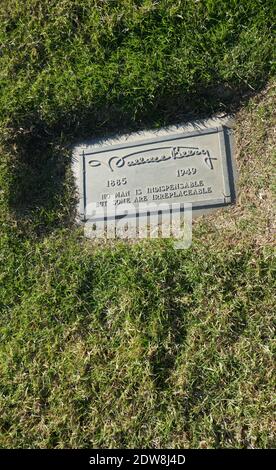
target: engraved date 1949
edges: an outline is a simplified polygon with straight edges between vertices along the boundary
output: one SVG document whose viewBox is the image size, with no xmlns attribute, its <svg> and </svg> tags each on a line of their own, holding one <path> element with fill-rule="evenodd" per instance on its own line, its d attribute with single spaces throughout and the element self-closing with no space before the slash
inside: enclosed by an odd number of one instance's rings
<svg viewBox="0 0 276 470">
<path fill-rule="evenodd" d="M 178 169 L 176 173 L 177 177 L 180 177 L 188 175 L 188 176 L 191 175 L 195 175 L 197 173 L 197 169 L 195 168 L 184 168 L 186 169 L 181 168 L 183 169 Z"/>
</svg>

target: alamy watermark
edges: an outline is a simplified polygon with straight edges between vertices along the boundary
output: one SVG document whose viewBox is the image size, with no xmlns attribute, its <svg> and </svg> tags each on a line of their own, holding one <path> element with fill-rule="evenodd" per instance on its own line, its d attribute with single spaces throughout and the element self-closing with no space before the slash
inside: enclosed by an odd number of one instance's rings
<svg viewBox="0 0 276 470">
<path fill-rule="evenodd" d="M 192 242 L 192 203 L 181 203 L 171 205 L 165 202 L 157 205 L 153 203 L 125 204 L 116 205 L 114 196 L 110 195 L 105 206 L 99 206 L 95 203 L 87 204 L 86 211 L 85 236 L 92 238 L 103 238 L 112 239 L 119 238 L 123 239 L 162 238 L 173 238 L 175 249 L 184 249 L 189 247 Z"/>
</svg>

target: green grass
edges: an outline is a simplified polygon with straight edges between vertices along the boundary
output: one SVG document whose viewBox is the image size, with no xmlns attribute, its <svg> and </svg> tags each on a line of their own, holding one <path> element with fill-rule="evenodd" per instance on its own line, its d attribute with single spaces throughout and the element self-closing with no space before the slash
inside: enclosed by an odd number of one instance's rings
<svg viewBox="0 0 276 470">
<path fill-rule="evenodd" d="M 0 35 L 1 51 L 0 64 L 2 89 L 0 107 L 0 120 L 13 128 L 35 128 L 39 130 L 58 126 L 59 130 L 74 132 L 102 132 L 103 128 L 126 124 L 135 127 L 141 122 L 159 124 L 191 110 L 196 113 L 219 108 L 225 109 L 226 104 L 233 101 L 236 95 L 261 87 L 271 73 L 273 56 L 273 27 L 276 10 L 274 0 L 207 0 L 203 1 L 147 0 L 114 0 L 110 1 L 92 0 L 54 0 L 50 1 L 30 0 L 2 0 L 0 10 Z"/>
<path fill-rule="evenodd" d="M 275 89 L 272 66 L 272 36 L 273 2 L 247 1 L 152 2 L 130 1 L 111 2 L 10 0 L 1 2 L 0 109 L 1 142 L 0 179 L 0 285 L 0 447 L 60 448 L 67 447 L 214 447 L 271 447 L 275 445 L 273 411 L 273 323 L 275 307 L 275 263 L 273 245 L 273 171 L 275 112 Z M 65 147 L 79 135 L 97 135 L 122 126 L 137 128 L 147 123 L 153 126 L 180 119 L 193 109 L 194 114 L 229 109 L 237 109 L 235 132 L 236 156 L 239 173 L 239 194 L 236 206 L 202 218 L 194 224 L 192 247 L 187 250 L 174 250 L 172 240 L 141 241 L 133 244 L 117 241 L 100 245 L 84 239 L 81 229 L 72 224 L 74 195 L 69 165 L 70 157 Z M 261 91 L 249 100 L 247 93 L 253 89 Z"/>
</svg>

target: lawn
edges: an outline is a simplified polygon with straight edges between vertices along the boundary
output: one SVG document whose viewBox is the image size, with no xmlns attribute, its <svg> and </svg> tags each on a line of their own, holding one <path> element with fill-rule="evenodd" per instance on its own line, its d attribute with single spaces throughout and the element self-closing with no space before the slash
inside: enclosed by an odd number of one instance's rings
<svg viewBox="0 0 276 470">
<path fill-rule="evenodd" d="M 47 0 L 2 0 L 0 7 L 0 286 L 0 448 L 59 448 L 132 448 L 250 448 L 275 446 L 273 355 L 273 322 L 275 318 L 275 246 L 273 236 L 273 159 L 275 155 L 275 83 L 273 63 L 273 21 L 276 2 L 259 0 L 153 1 Z M 74 223 L 75 200 L 68 146 L 80 137 L 103 135 L 109 132 L 154 127 L 216 112 L 235 112 L 235 155 L 239 176 L 239 192 L 236 205 L 200 218 L 194 223 L 192 247 L 176 251 L 172 240 L 144 240 L 134 243 L 119 241 L 99 244 L 83 237 L 82 229 Z"/>
</svg>

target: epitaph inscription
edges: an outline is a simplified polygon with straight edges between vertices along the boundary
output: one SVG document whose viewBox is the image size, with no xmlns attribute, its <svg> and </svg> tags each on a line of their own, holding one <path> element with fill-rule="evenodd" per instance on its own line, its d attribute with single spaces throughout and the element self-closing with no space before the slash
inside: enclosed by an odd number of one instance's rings
<svg viewBox="0 0 276 470">
<path fill-rule="evenodd" d="M 97 145 L 88 143 L 74 147 L 74 166 L 80 200 L 79 213 L 82 220 L 89 221 L 98 220 L 102 217 L 139 217 L 149 210 L 154 211 L 167 204 L 167 209 L 173 211 L 175 205 L 182 203 L 192 203 L 193 212 L 219 207 L 233 203 L 235 199 L 235 193 L 231 149 L 231 130 L 226 126 L 221 125 L 217 127 L 209 127 L 188 132 L 180 132 L 144 139 L 122 139 L 117 143 Z"/>
</svg>

